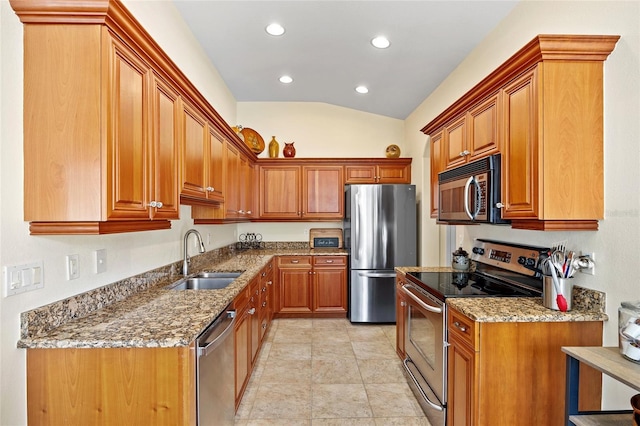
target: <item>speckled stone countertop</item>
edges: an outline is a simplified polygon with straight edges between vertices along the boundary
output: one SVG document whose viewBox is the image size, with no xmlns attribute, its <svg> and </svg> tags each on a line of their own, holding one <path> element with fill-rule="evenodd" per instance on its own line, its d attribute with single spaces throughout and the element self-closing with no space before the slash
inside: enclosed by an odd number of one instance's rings
<svg viewBox="0 0 640 426">
<path fill-rule="evenodd" d="M 235 252 L 231 249 L 218 249 L 192 258 L 190 275 L 203 271 L 245 271 L 230 286 L 217 290 L 170 290 L 165 287 L 184 277 L 178 272 L 182 261 L 23 313 L 21 317 L 21 338 L 16 345 L 21 348 L 95 348 L 118 347 L 173 347 L 188 346 L 234 299 L 275 255 L 347 255 L 346 251 L 339 249 L 309 249 L 308 245 L 280 243 L 263 249 Z"/>
<path fill-rule="evenodd" d="M 605 321 L 609 319 L 605 312 L 605 293 L 580 287 L 574 286 L 572 305 L 572 311 L 562 312 L 543 307 L 542 297 L 453 297 L 447 298 L 447 305 L 459 311 L 473 320 L 480 322 L 560 322 L 583 321 Z M 454 270 L 447 267 L 400 267 L 395 270 L 405 274 L 409 272 L 448 272 Z"/>
</svg>

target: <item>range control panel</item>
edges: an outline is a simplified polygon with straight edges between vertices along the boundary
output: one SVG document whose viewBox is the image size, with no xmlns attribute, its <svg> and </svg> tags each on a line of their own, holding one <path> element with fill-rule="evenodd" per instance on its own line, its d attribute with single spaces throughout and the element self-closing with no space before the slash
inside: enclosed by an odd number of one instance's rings
<svg viewBox="0 0 640 426">
<path fill-rule="evenodd" d="M 491 240 L 477 239 L 474 244 L 470 258 L 477 262 L 498 267 L 525 275 L 535 276 L 540 266 L 540 262 L 546 258 L 550 249 L 545 247 L 523 245 L 515 243 L 504 242 Z"/>
</svg>

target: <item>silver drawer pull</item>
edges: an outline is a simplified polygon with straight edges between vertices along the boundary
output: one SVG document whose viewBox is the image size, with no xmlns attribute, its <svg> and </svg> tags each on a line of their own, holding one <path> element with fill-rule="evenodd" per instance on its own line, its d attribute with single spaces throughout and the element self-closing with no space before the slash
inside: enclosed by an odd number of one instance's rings
<svg viewBox="0 0 640 426">
<path fill-rule="evenodd" d="M 454 326 L 460 330 L 460 331 L 465 332 L 467 331 L 467 327 L 461 324 L 460 322 L 456 321 L 453 324 Z"/>
<path fill-rule="evenodd" d="M 254 308 L 252 308 L 248 310 L 248 314 L 250 315 L 254 315 L 256 311 L 256 309 Z"/>
<path fill-rule="evenodd" d="M 291 264 L 292 263 L 296 264 L 299 263 L 299 260 L 291 260 Z"/>
<path fill-rule="evenodd" d="M 267 302 L 266 301 L 262 303 L 262 307 L 266 307 L 267 306 Z"/>
</svg>

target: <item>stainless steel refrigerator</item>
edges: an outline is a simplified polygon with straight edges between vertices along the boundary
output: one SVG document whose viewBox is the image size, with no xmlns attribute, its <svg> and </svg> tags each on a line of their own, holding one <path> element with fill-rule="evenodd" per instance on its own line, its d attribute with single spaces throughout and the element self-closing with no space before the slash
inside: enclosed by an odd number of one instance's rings
<svg viewBox="0 0 640 426">
<path fill-rule="evenodd" d="M 352 323 L 395 323 L 395 266 L 417 266 L 417 219 L 415 185 L 401 184 L 375 184 L 373 185 L 345 185 L 345 217 L 343 223 L 345 248 L 349 251 L 349 318 Z"/>
</svg>

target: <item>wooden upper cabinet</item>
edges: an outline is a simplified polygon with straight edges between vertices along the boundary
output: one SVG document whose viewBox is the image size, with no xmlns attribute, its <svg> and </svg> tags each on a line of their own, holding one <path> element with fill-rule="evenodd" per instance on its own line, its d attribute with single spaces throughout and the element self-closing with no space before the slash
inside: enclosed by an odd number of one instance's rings
<svg viewBox="0 0 640 426">
<path fill-rule="evenodd" d="M 151 191 L 151 204 L 155 202 L 156 208 L 152 210 L 152 218 L 179 219 L 179 174 L 180 154 L 179 133 L 180 103 L 178 93 L 158 76 L 154 74 L 152 96 L 152 152 L 151 181 L 154 185 Z"/>
<path fill-rule="evenodd" d="M 473 161 L 499 152 L 501 135 L 500 128 L 500 97 L 501 93 L 497 92 L 470 109 L 467 116 L 468 130 L 469 161 Z"/>
<path fill-rule="evenodd" d="M 442 146 L 446 168 L 456 167 L 464 162 L 455 156 L 459 150 L 467 162 L 501 152 L 501 202 L 504 206 L 502 217 L 511 221 L 512 228 L 540 230 L 598 230 L 598 221 L 604 217 L 603 63 L 614 48 L 620 36 L 560 35 L 539 35 L 421 130 Z M 437 217 L 437 179 L 432 158 L 432 217 Z"/>
<path fill-rule="evenodd" d="M 503 148 L 502 161 L 503 166 L 502 197 L 504 206 L 503 215 L 504 219 L 516 219 L 520 218 L 537 219 L 539 204 L 539 197 L 538 172 L 540 159 L 538 155 L 538 117 L 536 108 L 538 95 L 537 69 L 534 68 L 504 88 L 503 94 L 505 117 L 505 143 Z"/>
<path fill-rule="evenodd" d="M 183 164 L 181 197 L 183 203 L 188 203 L 190 199 L 195 201 L 207 199 L 207 183 L 206 164 L 208 161 L 208 131 L 206 119 L 200 111 L 183 101 L 182 124 Z"/>
<path fill-rule="evenodd" d="M 260 167 L 260 218 L 265 219 L 300 219 L 302 215 L 301 208 L 301 170 L 300 166 L 294 165 L 270 165 Z"/>
<path fill-rule="evenodd" d="M 342 219 L 344 211 L 344 179 L 342 166 L 328 166 L 320 165 L 316 166 L 306 165 L 302 167 L 302 217 L 310 219 Z"/>
<path fill-rule="evenodd" d="M 338 220 L 343 217 L 344 207 L 344 171 L 341 165 L 314 164 L 311 159 L 298 162 L 287 161 L 281 165 L 276 162 L 260 166 L 260 179 L 259 183 L 260 193 L 260 209 L 259 218 L 270 220 L 276 219 L 291 220 Z"/>
<path fill-rule="evenodd" d="M 25 165 L 24 172 L 25 196 L 25 220 L 31 221 L 31 234 L 98 234 L 169 228 L 171 224 L 165 219 L 177 217 L 174 185 L 164 162 L 164 155 L 175 156 L 175 92 L 164 86 L 166 98 L 158 100 L 158 85 L 147 62 L 103 26 L 48 25 L 25 25 L 24 49 L 25 61 L 24 134 Z M 161 119 L 164 130 L 152 131 L 152 126 Z M 159 197 L 166 198 L 167 209 L 156 208 L 162 201 Z M 65 55 L 58 54 L 64 47 Z M 73 126 L 60 124 L 74 122 Z"/>
<path fill-rule="evenodd" d="M 180 201 L 219 205 L 224 197 L 220 180 L 221 143 L 231 142 L 246 149 L 238 137 L 119 1 L 110 0 L 92 9 L 83 2 L 29 2 L 14 0 L 10 3 L 24 25 L 24 218 L 30 222 L 31 234 L 93 234 L 127 232 L 171 228 L 170 219 L 178 219 Z M 214 127 L 219 135 L 209 132 Z"/>
<path fill-rule="evenodd" d="M 368 159 L 368 161 L 359 161 L 355 159 L 345 162 L 344 166 L 345 176 L 345 184 L 381 184 L 388 183 L 407 184 L 411 182 L 411 159 L 403 158 L 398 159 Z"/>
<path fill-rule="evenodd" d="M 256 187 L 255 166 L 246 155 L 241 154 L 239 160 L 240 188 L 240 206 L 239 213 L 241 218 L 246 219 L 250 219 L 255 216 L 256 213 L 254 195 L 254 187 Z"/>
<path fill-rule="evenodd" d="M 446 139 L 445 137 L 444 151 L 446 154 L 445 160 L 447 169 L 456 167 L 467 162 L 470 152 L 467 145 L 467 126 L 466 115 L 463 116 L 455 120 L 450 124 L 446 126 L 445 131 Z"/>
<path fill-rule="evenodd" d="M 460 117 L 454 120 L 445 127 L 445 136 L 446 168 L 451 169 L 466 163 L 474 161 L 499 152 L 499 126 L 498 105 L 499 93 L 497 93 L 480 102 Z"/>
<path fill-rule="evenodd" d="M 208 156 L 209 160 L 206 166 L 207 170 L 207 198 L 219 202 L 223 202 L 225 197 L 225 192 L 224 190 L 226 181 L 225 154 L 226 141 L 223 136 L 214 129 L 213 126 L 209 125 L 209 137 L 208 144 L 209 154 Z"/>
<path fill-rule="evenodd" d="M 439 197 L 438 174 L 444 170 L 443 151 L 444 140 L 443 142 L 444 131 L 443 129 L 430 136 L 431 143 L 430 150 L 431 148 L 430 157 L 430 180 L 431 184 L 430 187 L 431 211 L 430 216 L 437 219 L 438 215 Z"/>
</svg>

